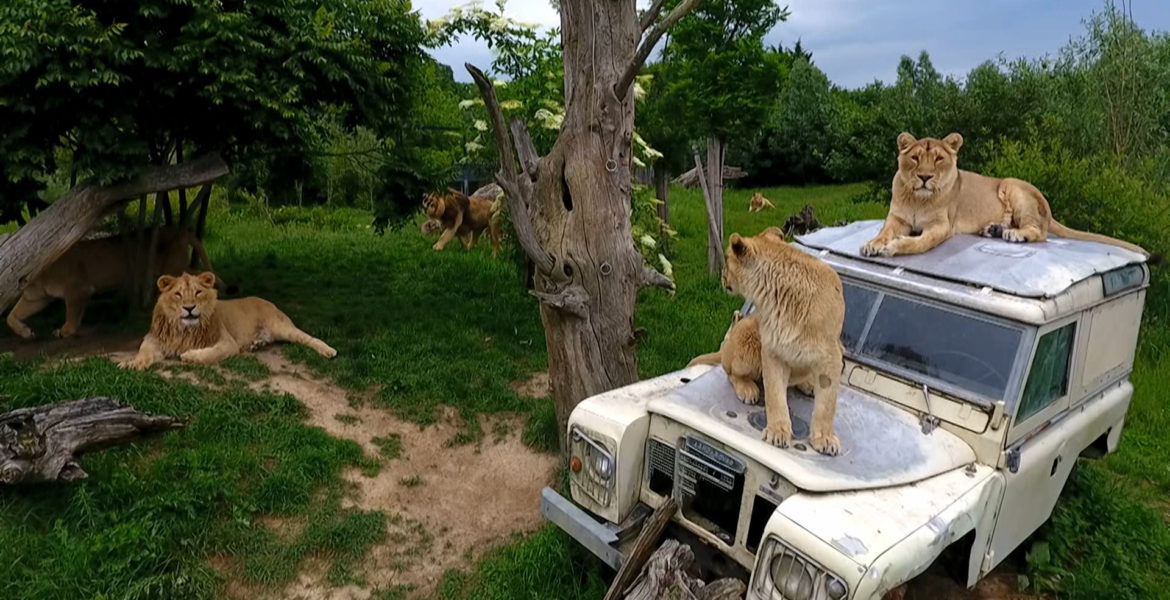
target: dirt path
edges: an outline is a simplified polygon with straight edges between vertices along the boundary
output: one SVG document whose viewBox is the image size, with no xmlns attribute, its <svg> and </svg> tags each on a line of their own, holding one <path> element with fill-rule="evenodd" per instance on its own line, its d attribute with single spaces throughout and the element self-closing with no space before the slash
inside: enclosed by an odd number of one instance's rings
<svg viewBox="0 0 1170 600">
<path fill-rule="evenodd" d="M 481 416 L 485 438 L 475 445 L 450 445 L 450 440 L 461 431 L 457 414 L 450 410 L 438 424 L 425 427 L 393 417 L 388 411 L 367 406 L 352 407 L 346 391 L 309 373 L 307 369 L 288 360 L 279 349 L 270 348 L 254 355 L 272 372 L 268 378 L 248 384 L 252 389 L 291 394 L 309 409 L 308 424 L 321 428 L 334 437 L 357 441 L 369 457 L 379 457 L 383 467 L 374 477 L 367 477 L 354 467 L 342 475 L 355 489 L 344 505 L 386 513 L 387 535 L 354 570 L 362 585 L 331 586 L 326 580 L 326 562 L 307 560 L 296 579 L 282 590 L 268 591 L 229 580 L 226 592 L 231 598 L 299 600 L 367 600 L 375 591 L 398 588 L 417 598 L 429 596 L 446 570 L 467 568 L 487 551 L 519 533 L 533 532 L 544 524 L 539 513 L 540 489 L 554 477 L 555 457 L 531 450 L 519 441 L 523 425 L 518 417 Z M 277 518 L 265 518 L 261 521 L 279 533 L 293 535 L 303 524 L 287 523 Z M 190 372 L 164 370 L 159 373 L 213 387 Z M 132 350 L 107 354 L 114 361 L 131 356 Z M 213 560 L 213 566 L 222 572 L 231 571 L 227 563 Z M 397 458 L 387 458 L 383 446 L 397 452 Z M 219 368 L 218 373 L 232 380 L 231 374 Z"/>
<path fill-rule="evenodd" d="M 383 469 L 372 479 L 353 469 L 344 475 L 358 490 L 351 503 L 364 510 L 383 510 L 388 516 L 386 541 L 374 547 L 358 570 L 367 585 L 333 588 L 326 584 L 322 567 L 311 565 L 279 597 L 291 599 L 365 600 L 373 589 L 402 585 L 413 587 L 419 593 L 429 592 L 447 569 L 468 567 L 470 561 L 516 533 L 530 532 L 540 527 L 539 490 L 551 480 L 556 458 L 530 450 L 519 441 L 520 424 L 516 418 L 485 418 L 484 432 L 507 431 L 505 438 L 485 438 L 479 445 L 447 445 L 459 431 L 453 415 L 426 429 L 396 418 L 386 411 L 368 407 L 350 408 L 345 390 L 313 377 L 276 351 L 268 350 L 257 355 L 273 373 L 268 379 L 252 384 L 255 389 L 266 389 L 295 395 L 310 411 L 308 422 L 334 436 L 358 441 L 369 456 L 379 456 L 381 449 L 373 439 L 399 437 L 402 456 L 384 461 Z"/>
</svg>

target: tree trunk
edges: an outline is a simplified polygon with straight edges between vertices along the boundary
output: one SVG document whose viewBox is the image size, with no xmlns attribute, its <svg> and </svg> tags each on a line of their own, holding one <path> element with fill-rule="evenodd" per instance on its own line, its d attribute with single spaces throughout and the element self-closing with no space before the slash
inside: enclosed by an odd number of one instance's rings
<svg viewBox="0 0 1170 600">
<path fill-rule="evenodd" d="M 651 285 L 674 288 L 672 282 L 645 266 L 631 239 L 631 140 L 634 118 L 633 78 L 664 32 L 699 2 L 685 0 L 658 23 L 653 17 L 645 27 L 639 21 L 634 1 L 560 0 L 565 92 L 565 117 L 557 140 L 548 156 L 538 157 L 522 121 L 506 125 L 493 87 L 480 70 L 467 65 L 484 98 L 502 164 L 496 180 L 504 190 L 515 234 L 526 255 L 536 264 L 535 287 L 530 293 L 540 300 L 540 313 L 545 332 L 549 369 L 563 449 L 567 452 L 566 426 L 570 412 L 584 398 L 634 382 L 638 379 L 633 316 L 638 288 Z M 650 31 L 639 45 L 644 28 Z"/>
<path fill-rule="evenodd" d="M 710 196 L 707 203 L 708 215 L 708 263 L 709 273 L 716 274 L 722 271 L 725 261 L 723 242 L 724 237 L 723 198 L 723 159 L 724 153 L 722 140 L 716 136 L 708 136 L 707 163 L 705 174 L 706 185 L 705 192 Z"/>
<path fill-rule="evenodd" d="M 177 189 L 178 197 L 178 209 L 179 213 L 178 222 L 179 227 L 183 229 L 187 228 L 189 223 L 188 205 L 186 191 L 186 187 L 181 187 Z M 182 141 L 177 141 L 175 151 L 176 163 L 183 163 L 183 148 Z"/>
<path fill-rule="evenodd" d="M 658 215 L 664 223 L 669 225 L 670 221 L 668 197 L 669 195 L 670 173 L 669 167 L 660 163 L 653 166 L 653 174 L 656 197 L 660 202 L 657 207 Z"/>
<path fill-rule="evenodd" d="M 67 250 L 89 232 L 97 221 L 110 209 L 126 199 L 161 190 L 207 183 L 229 172 L 226 165 L 217 155 L 209 155 L 184 164 L 150 168 L 141 176 L 125 183 L 101 187 L 88 181 L 72 189 L 26 225 L 11 235 L 0 240 L 0 310 L 6 309 L 19 295 L 27 281 L 55 261 Z"/>
<path fill-rule="evenodd" d="M 75 459 L 82 453 L 129 442 L 147 433 L 164 431 L 182 427 L 184 423 L 172 417 L 150 415 L 122 405 L 110 398 L 98 397 L 31 408 L 19 409 L 0 415 L 0 484 L 10 484 L 81 479 L 87 476 Z"/>
</svg>

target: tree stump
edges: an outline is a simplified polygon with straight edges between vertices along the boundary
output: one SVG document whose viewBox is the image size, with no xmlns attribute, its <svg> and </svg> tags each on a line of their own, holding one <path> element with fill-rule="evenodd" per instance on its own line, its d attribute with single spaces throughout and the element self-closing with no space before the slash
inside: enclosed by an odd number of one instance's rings
<svg viewBox="0 0 1170 600">
<path fill-rule="evenodd" d="M 731 600 L 741 598 L 747 588 L 742 581 L 732 578 L 721 579 L 707 584 L 686 572 L 694 560 L 694 555 L 690 547 L 675 540 L 667 540 L 652 554 L 645 566 L 625 596 L 623 600 Z"/>
<path fill-rule="evenodd" d="M 94 397 L 73 401 L 11 411 L 0 415 L 0 484 L 14 484 L 61 480 L 70 481 L 88 477 L 76 460 L 80 454 L 126 443 L 146 434 L 181 428 L 185 423 L 173 417 L 146 414 L 106 397 Z"/>
</svg>

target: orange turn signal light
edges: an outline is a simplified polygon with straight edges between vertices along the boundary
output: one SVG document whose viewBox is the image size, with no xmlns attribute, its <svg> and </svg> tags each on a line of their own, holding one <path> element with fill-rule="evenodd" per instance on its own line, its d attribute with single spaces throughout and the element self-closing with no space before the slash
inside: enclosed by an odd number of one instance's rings
<svg viewBox="0 0 1170 600">
<path fill-rule="evenodd" d="M 575 472 L 579 472 L 582 467 L 582 463 L 579 457 L 573 457 L 570 462 L 570 467 L 571 471 Z"/>
</svg>

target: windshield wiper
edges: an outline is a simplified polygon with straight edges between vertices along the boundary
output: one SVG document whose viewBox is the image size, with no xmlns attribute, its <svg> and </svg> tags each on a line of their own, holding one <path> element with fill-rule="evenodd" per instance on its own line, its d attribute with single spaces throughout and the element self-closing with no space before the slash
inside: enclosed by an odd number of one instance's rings
<svg viewBox="0 0 1170 600">
<path fill-rule="evenodd" d="M 938 418 L 934 416 L 931 405 L 929 388 L 926 384 L 922 384 L 922 390 L 924 395 L 924 399 L 926 407 L 926 412 L 922 417 L 920 422 L 921 424 L 922 433 L 926 435 L 930 434 L 939 426 L 940 422 Z"/>
</svg>

